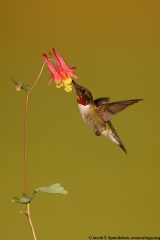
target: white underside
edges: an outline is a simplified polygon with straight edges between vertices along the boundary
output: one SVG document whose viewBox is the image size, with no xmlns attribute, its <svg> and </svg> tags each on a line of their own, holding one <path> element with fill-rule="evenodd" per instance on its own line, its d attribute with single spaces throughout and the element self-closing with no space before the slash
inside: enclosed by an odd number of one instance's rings
<svg viewBox="0 0 160 240">
<path fill-rule="evenodd" d="M 87 115 L 88 117 L 89 108 L 90 110 L 90 105 L 87 105 L 85 106 L 81 104 L 78 104 L 79 110 L 80 108 L 80 112 L 82 116 L 82 117 L 87 124 L 86 120 Z M 115 138 L 110 131 L 110 129 L 107 129 L 101 133 L 102 135 L 106 136 L 106 137 L 114 142 L 119 145 L 119 143 Z M 91 128 L 93 127 L 91 126 L 90 126 Z"/>
<path fill-rule="evenodd" d="M 106 136 L 106 137 L 114 142 L 119 145 L 119 143 L 115 138 L 110 132 L 109 130 L 106 130 L 101 133 L 105 136 Z"/>
<path fill-rule="evenodd" d="M 86 114 L 88 113 L 90 106 L 91 105 L 85 105 L 85 106 L 81 104 L 78 104 L 78 106 L 80 110 L 82 117 Z"/>
</svg>

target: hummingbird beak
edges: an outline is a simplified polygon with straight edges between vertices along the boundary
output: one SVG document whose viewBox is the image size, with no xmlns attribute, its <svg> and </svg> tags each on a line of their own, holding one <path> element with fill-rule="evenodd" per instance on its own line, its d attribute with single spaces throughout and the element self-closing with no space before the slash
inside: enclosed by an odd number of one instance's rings
<svg viewBox="0 0 160 240">
<path fill-rule="evenodd" d="M 78 85 L 73 79 L 72 82 L 75 88 L 78 88 Z"/>
<path fill-rule="evenodd" d="M 73 79 L 72 82 L 78 95 L 80 94 L 80 87 Z"/>
</svg>

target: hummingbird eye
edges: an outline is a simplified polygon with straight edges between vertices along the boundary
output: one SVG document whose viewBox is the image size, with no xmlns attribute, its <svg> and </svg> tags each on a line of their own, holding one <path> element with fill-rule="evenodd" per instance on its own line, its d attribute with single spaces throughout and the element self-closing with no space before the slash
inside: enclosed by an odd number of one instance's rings
<svg viewBox="0 0 160 240">
<path fill-rule="evenodd" d="M 87 92 L 83 89 L 82 92 L 84 94 Z"/>
</svg>

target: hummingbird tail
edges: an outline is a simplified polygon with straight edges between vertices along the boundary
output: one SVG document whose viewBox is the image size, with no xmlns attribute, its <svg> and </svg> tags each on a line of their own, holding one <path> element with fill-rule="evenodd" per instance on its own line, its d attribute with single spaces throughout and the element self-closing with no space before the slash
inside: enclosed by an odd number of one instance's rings
<svg viewBox="0 0 160 240">
<path fill-rule="evenodd" d="M 102 134 L 104 135 L 111 140 L 120 146 L 123 151 L 127 154 L 127 151 L 124 146 L 116 131 L 113 126 L 111 122 L 109 120 L 106 124 L 106 132 L 105 130 Z"/>
</svg>

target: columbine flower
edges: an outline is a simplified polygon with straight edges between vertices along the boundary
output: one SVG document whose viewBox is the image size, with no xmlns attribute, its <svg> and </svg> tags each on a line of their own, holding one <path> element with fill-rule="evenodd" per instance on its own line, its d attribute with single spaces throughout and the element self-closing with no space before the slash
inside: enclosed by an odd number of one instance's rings
<svg viewBox="0 0 160 240">
<path fill-rule="evenodd" d="M 51 52 L 49 52 L 49 53 L 52 58 L 53 59 L 48 59 L 48 58 L 46 53 L 43 53 L 43 56 L 49 69 L 51 73 L 51 77 L 49 82 L 48 85 L 54 80 L 56 84 L 56 87 L 59 88 L 63 86 L 65 91 L 69 92 L 72 90 L 72 86 L 71 84 L 72 80 L 71 77 L 76 78 L 77 78 L 77 76 L 75 72 L 73 71 L 73 67 L 69 67 L 62 57 L 58 54 L 54 48 L 52 48 L 52 52 L 54 53 L 54 57 L 53 57 Z M 54 63 L 54 64 L 51 62 L 52 60 Z M 54 65 L 55 63 L 55 67 Z"/>
</svg>

